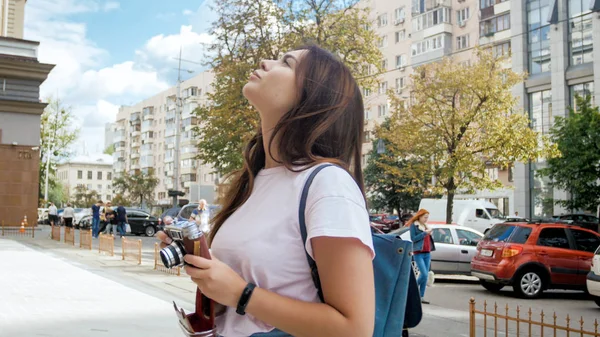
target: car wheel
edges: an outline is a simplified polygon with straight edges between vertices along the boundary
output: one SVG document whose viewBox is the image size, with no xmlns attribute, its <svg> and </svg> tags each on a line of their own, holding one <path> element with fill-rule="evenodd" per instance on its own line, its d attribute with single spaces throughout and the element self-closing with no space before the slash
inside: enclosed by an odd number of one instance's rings
<svg viewBox="0 0 600 337">
<path fill-rule="evenodd" d="M 500 292 L 500 290 L 504 288 L 504 285 L 503 284 L 488 282 L 490 281 L 480 280 L 480 284 L 487 290 L 491 292 L 496 293 Z"/>
<path fill-rule="evenodd" d="M 600 307 L 600 297 L 594 297 L 594 300 L 596 304 Z"/>
<path fill-rule="evenodd" d="M 155 236 L 154 235 L 156 231 L 154 227 L 155 226 L 150 225 L 145 227 L 145 235 L 149 237 Z"/>
<path fill-rule="evenodd" d="M 536 270 L 526 270 L 521 272 L 515 280 L 513 286 L 515 292 L 518 296 L 531 299 L 540 297 L 544 289 L 544 280 L 541 273 Z"/>
</svg>

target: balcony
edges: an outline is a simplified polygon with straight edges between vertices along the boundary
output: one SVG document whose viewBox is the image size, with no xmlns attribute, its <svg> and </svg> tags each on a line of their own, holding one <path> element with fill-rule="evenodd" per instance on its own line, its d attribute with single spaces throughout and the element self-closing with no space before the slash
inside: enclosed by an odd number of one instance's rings
<svg viewBox="0 0 600 337">
<path fill-rule="evenodd" d="M 124 131 L 117 131 L 113 136 L 113 143 L 116 146 L 117 143 L 124 142 L 126 141 L 126 135 Z"/>
<path fill-rule="evenodd" d="M 139 148 L 141 144 L 139 138 L 137 138 L 133 140 L 131 144 L 131 148 Z"/>
<path fill-rule="evenodd" d="M 138 151 L 134 151 L 136 152 L 132 152 L 130 156 L 131 159 L 136 159 L 140 158 L 140 152 Z"/>
<path fill-rule="evenodd" d="M 146 132 L 151 130 L 153 125 L 153 121 L 147 120 L 143 122 L 142 121 L 141 129 L 141 133 Z"/>
<path fill-rule="evenodd" d="M 113 164 L 113 168 L 115 172 L 121 172 L 125 170 L 126 168 L 125 162 L 118 161 Z"/>
<path fill-rule="evenodd" d="M 125 151 L 121 151 L 123 150 L 119 151 L 116 151 L 114 152 L 112 158 L 113 156 L 113 161 L 116 162 L 120 160 L 125 158 Z"/>
<path fill-rule="evenodd" d="M 141 166 L 143 168 L 150 168 L 154 167 L 154 157 L 151 155 L 147 156 L 143 156 L 140 160 Z"/>
<path fill-rule="evenodd" d="M 139 125 L 141 122 L 140 116 L 140 112 L 136 112 L 132 114 L 131 113 L 130 119 L 130 123 L 133 127 L 135 125 Z"/>
<path fill-rule="evenodd" d="M 139 170 L 140 168 L 140 167 L 139 163 L 135 163 L 135 164 L 132 163 L 130 167 L 130 170 Z"/>
<path fill-rule="evenodd" d="M 165 132 L 165 138 L 175 136 L 175 130 L 176 132 L 175 128 L 170 128 L 172 129 L 166 129 Z"/>
</svg>

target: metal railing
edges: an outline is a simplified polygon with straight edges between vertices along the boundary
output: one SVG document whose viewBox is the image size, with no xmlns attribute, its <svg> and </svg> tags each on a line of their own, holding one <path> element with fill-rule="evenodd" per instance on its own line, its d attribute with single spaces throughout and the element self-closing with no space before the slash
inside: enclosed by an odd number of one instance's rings
<svg viewBox="0 0 600 337">
<path fill-rule="evenodd" d="M 0 237 L 1 236 L 31 237 L 34 238 L 35 234 L 35 228 L 31 226 L 6 226 L 5 222 L 3 220 L 1 223 Z"/>
<path fill-rule="evenodd" d="M 154 270 L 155 270 L 169 274 L 180 276 L 181 274 L 181 269 L 179 266 L 170 269 L 165 267 L 161 260 L 160 261 L 159 251 L 160 251 L 158 243 L 155 243 L 154 260 Z"/>
<path fill-rule="evenodd" d="M 135 260 L 141 265 L 142 249 L 142 243 L 141 239 L 135 240 L 131 240 L 123 237 L 121 242 L 122 250 L 122 260 L 126 260 L 126 257 Z"/>
<path fill-rule="evenodd" d="M 114 256 L 114 235 L 110 235 L 101 233 L 99 236 L 99 253 L 104 253 L 102 252 L 109 254 L 110 256 Z"/>
<path fill-rule="evenodd" d="M 80 229 L 80 248 L 83 248 L 91 250 L 92 248 L 92 231 L 91 229 L 87 230 Z"/>
<path fill-rule="evenodd" d="M 593 331 L 586 329 L 583 317 L 578 320 L 573 319 L 568 314 L 565 320 L 566 324 L 562 326 L 559 322 L 555 311 L 549 320 L 545 320 L 547 316 L 542 309 L 539 315 L 539 320 L 532 318 L 533 314 L 531 307 L 526 313 L 522 311 L 520 306 L 515 307 L 516 316 L 509 315 L 509 308 L 508 304 L 499 310 L 498 304 L 495 302 L 493 306 L 493 311 L 488 311 L 488 302 L 484 301 L 483 306 L 483 310 L 477 310 L 475 299 L 471 298 L 469 302 L 469 314 L 470 318 L 469 329 L 469 337 L 476 337 L 476 315 L 483 315 L 483 336 L 487 337 L 489 329 L 493 330 L 493 337 L 500 335 L 509 336 L 525 336 L 529 337 L 534 336 L 557 336 L 557 332 L 566 333 L 566 336 L 575 335 L 582 337 L 585 336 L 600 337 L 599 326 L 598 319 L 595 319 L 593 325 Z M 493 319 L 493 326 L 488 327 L 488 319 Z"/>
<path fill-rule="evenodd" d="M 64 242 L 67 244 L 75 245 L 75 229 L 70 227 L 65 227 Z"/>
</svg>

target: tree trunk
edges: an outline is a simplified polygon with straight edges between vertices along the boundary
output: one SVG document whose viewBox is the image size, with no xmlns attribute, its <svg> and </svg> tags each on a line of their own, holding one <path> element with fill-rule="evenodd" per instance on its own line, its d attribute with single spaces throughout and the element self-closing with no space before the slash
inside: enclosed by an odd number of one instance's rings
<svg viewBox="0 0 600 337">
<path fill-rule="evenodd" d="M 456 188 L 454 181 L 453 177 L 449 179 L 447 186 L 447 197 L 446 218 L 446 223 L 448 224 L 452 224 L 453 204 Z"/>
</svg>

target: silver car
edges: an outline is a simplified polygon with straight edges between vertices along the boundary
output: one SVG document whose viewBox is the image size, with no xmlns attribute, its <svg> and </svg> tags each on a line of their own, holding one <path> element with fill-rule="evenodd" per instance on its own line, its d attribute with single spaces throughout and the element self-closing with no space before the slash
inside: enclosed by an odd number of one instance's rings
<svg viewBox="0 0 600 337">
<path fill-rule="evenodd" d="M 471 228 L 457 225 L 428 225 L 432 230 L 432 236 L 435 243 L 436 250 L 431 253 L 431 269 L 435 274 L 471 275 L 471 268 L 470 264 L 472 259 L 476 254 L 477 246 L 478 242 L 483 238 L 483 234 Z M 409 227 L 403 227 L 392 232 L 399 235 L 407 231 Z"/>
</svg>

